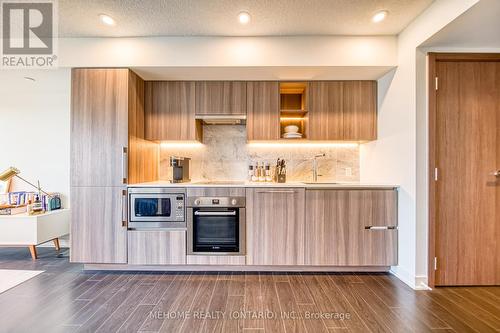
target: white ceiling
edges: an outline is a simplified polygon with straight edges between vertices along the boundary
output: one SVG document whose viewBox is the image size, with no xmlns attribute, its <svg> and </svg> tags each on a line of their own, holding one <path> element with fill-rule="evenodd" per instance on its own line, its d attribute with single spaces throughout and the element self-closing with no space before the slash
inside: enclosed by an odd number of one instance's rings
<svg viewBox="0 0 500 333">
<path fill-rule="evenodd" d="M 425 42 L 420 47 L 436 48 L 434 47 L 445 48 L 500 48 L 500 0 L 482 0 L 475 5 Z"/>
<path fill-rule="evenodd" d="M 394 35 L 400 32 L 434 0 L 142 0 L 59 0 L 59 33 L 61 37 L 107 37 L 160 36 L 266 36 L 311 35 Z M 98 15 L 102 13 L 110 15 L 117 21 L 117 26 L 111 27 L 100 24 Z M 389 16 L 381 23 L 372 23 L 371 18 L 378 10 L 389 10 Z M 242 11 L 248 11 L 251 15 L 251 22 L 244 27 L 238 23 L 237 14 Z"/>
</svg>

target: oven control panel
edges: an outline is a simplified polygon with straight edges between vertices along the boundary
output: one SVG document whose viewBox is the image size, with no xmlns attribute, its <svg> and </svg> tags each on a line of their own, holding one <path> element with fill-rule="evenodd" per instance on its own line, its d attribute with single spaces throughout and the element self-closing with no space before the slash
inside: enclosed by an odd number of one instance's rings
<svg viewBox="0 0 500 333">
<path fill-rule="evenodd" d="M 188 199 L 188 207 L 245 207 L 245 203 L 246 201 L 245 197 L 192 197 Z"/>
</svg>

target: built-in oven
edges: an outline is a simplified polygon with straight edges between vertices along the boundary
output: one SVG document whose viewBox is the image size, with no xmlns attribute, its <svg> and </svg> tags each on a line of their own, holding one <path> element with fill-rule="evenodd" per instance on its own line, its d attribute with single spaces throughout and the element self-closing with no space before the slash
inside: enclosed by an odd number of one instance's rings
<svg viewBox="0 0 500 333">
<path fill-rule="evenodd" d="M 186 228 L 185 209 L 185 189 L 167 188 L 139 187 L 132 187 L 128 189 L 129 197 L 129 228 L 133 229 L 150 228 Z"/>
<path fill-rule="evenodd" d="M 245 197 L 196 197 L 192 198 L 188 198 L 187 207 L 187 228 L 188 232 L 187 245 L 187 252 L 191 255 L 244 255 L 246 251 L 245 244 Z"/>
</svg>

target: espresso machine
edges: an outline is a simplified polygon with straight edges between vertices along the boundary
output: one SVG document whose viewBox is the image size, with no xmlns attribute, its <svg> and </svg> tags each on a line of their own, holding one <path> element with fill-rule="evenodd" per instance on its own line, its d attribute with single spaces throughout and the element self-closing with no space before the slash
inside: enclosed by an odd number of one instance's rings
<svg viewBox="0 0 500 333">
<path fill-rule="evenodd" d="M 172 168 L 172 178 L 171 182 L 173 183 L 190 182 L 190 173 L 189 169 L 190 163 L 190 158 L 174 156 L 170 156 L 170 165 Z"/>
</svg>

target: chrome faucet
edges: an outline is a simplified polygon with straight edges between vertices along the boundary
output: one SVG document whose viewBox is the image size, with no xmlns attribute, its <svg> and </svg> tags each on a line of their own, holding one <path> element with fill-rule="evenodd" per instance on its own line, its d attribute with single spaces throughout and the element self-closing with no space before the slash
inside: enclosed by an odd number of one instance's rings
<svg viewBox="0 0 500 333">
<path fill-rule="evenodd" d="M 326 156 L 326 154 L 324 153 L 320 154 L 315 155 L 312 159 L 313 163 L 312 171 L 313 175 L 313 182 L 317 182 L 318 174 L 318 167 L 317 158 Z"/>
</svg>

